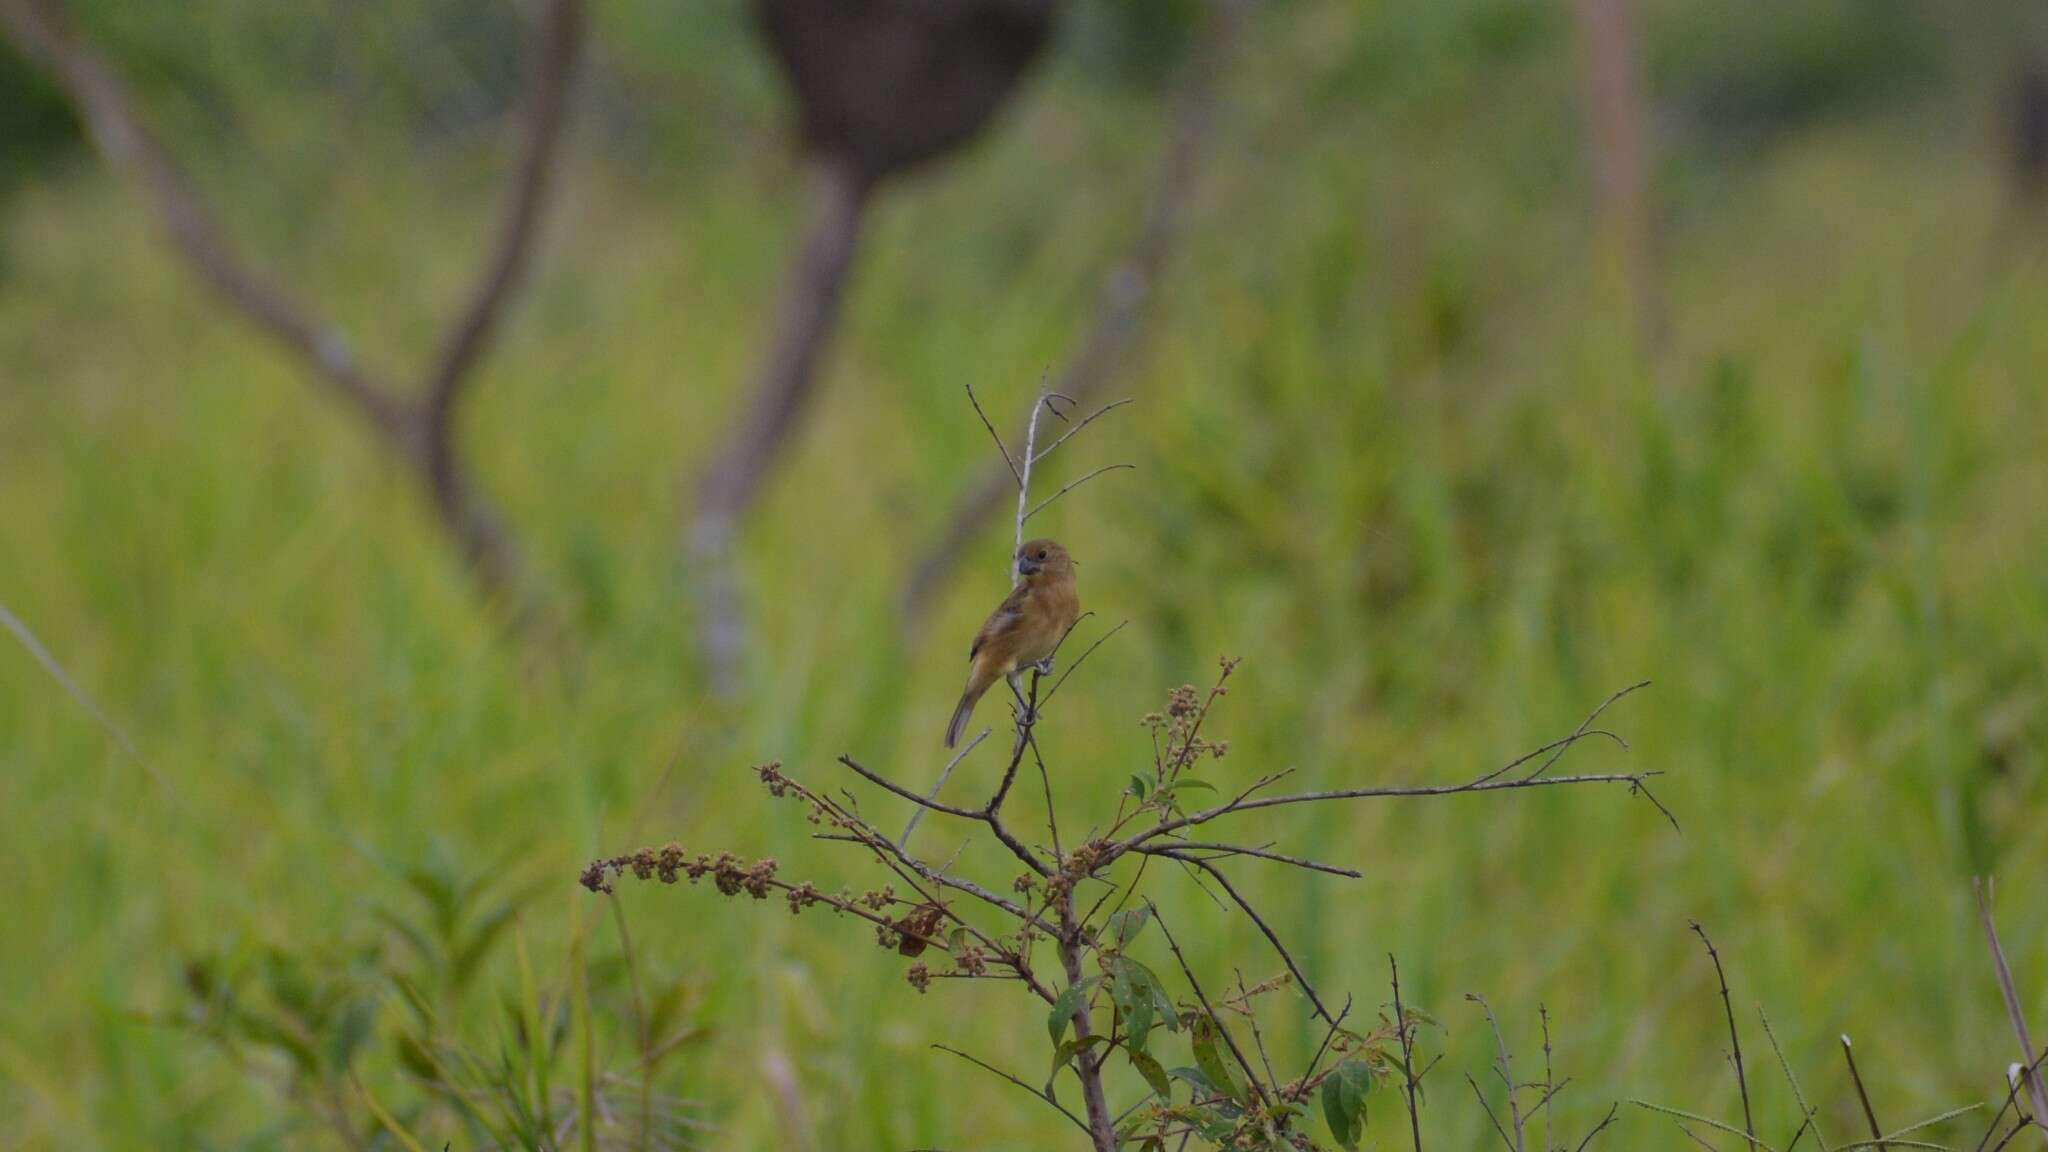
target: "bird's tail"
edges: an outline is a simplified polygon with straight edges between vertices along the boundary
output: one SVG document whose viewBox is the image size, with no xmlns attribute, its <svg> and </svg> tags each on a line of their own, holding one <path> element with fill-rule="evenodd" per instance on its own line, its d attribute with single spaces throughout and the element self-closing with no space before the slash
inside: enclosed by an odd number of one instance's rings
<svg viewBox="0 0 2048 1152">
<path fill-rule="evenodd" d="M 971 680 L 959 701 L 948 725 L 945 740 L 945 747 L 949 749 L 955 747 L 982 694 L 987 689 L 985 684 L 978 685 Z"/>
</svg>

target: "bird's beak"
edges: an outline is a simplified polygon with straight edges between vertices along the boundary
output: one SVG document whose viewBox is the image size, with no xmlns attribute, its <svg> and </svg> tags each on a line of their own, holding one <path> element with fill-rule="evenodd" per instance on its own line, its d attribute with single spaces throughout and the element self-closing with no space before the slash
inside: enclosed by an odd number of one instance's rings
<svg viewBox="0 0 2048 1152">
<path fill-rule="evenodd" d="M 1018 571 L 1023 575 L 1030 575 L 1038 573 L 1043 567 L 1040 562 L 1028 556 L 1020 556 L 1018 560 Z"/>
</svg>

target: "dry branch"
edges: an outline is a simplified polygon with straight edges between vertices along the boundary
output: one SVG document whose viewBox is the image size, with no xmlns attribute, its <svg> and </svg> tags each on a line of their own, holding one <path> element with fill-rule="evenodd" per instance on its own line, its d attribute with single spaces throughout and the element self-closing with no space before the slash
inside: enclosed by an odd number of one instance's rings
<svg viewBox="0 0 2048 1152">
<path fill-rule="evenodd" d="M 733 551 L 739 523 L 753 504 L 816 387 L 818 362 L 837 322 L 854 261 L 872 185 L 867 178 L 842 165 L 824 162 L 815 165 L 812 212 L 761 362 L 737 426 L 699 482 L 695 509 L 685 537 L 699 592 L 699 637 L 713 682 L 724 693 L 735 688 L 745 637 L 744 617 Z"/>
<path fill-rule="evenodd" d="M 1013 740 L 987 799 L 976 805 L 948 803 L 845 754 L 837 762 L 866 783 L 914 807 L 902 839 L 891 840 L 863 813 L 851 792 L 813 790 L 771 762 L 755 769 L 772 796 L 799 801 L 818 839 L 859 846 L 894 882 L 857 896 L 782 879 L 775 861 L 685 853 L 679 844 L 598 860 L 581 877 L 587 887 L 607 892 L 616 877 L 712 879 L 725 896 L 784 897 L 792 914 L 820 905 L 872 923 L 879 944 L 907 956 L 951 960 L 953 970 L 934 972 L 924 958 L 909 966 L 905 979 L 922 992 L 935 980 L 1018 982 L 1048 1006 L 1054 1069 L 1043 1090 L 957 1049 L 944 1048 L 1054 1106 L 1086 1133 L 1097 1152 L 1115 1152 L 1136 1142 L 1183 1148 L 1198 1132 L 1212 1147 L 1303 1148 L 1304 1101 L 1320 1090 L 1331 1130 L 1364 1118 L 1359 1077 L 1394 1066 L 1397 1041 L 1418 1152 L 1420 1144 L 1414 1029 L 1395 977 L 1396 1020 L 1365 1034 L 1343 1027 L 1351 1002 L 1334 1016 L 1275 925 L 1256 908 L 1224 869 L 1232 860 L 1257 860 L 1353 879 L 1361 873 L 1257 844 L 1179 835 L 1186 828 L 1252 809 L 1349 798 L 1442 795 L 1593 783 L 1624 783 L 1641 791 L 1651 773 L 1551 777 L 1544 773 L 1580 739 L 1606 734 L 1592 724 L 1625 691 L 1607 699 L 1566 737 L 1461 784 L 1357 789 L 1281 796 L 1260 794 L 1289 773 L 1262 775 L 1217 807 L 1191 813 L 1182 809 L 1179 790 L 1198 782 L 1185 774 L 1195 763 L 1223 760 L 1230 746 L 1203 733 L 1238 661 L 1225 658 L 1206 696 L 1191 685 L 1173 690 L 1163 711 L 1145 717 L 1152 734 L 1150 777 L 1136 772 L 1107 825 L 1095 825 L 1083 844 L 1061 845 L 1052 778 L 1036 734 L 1054 693 L 1044 690 L 1050 665 L 1030 669 L 1018 691 Z M 1154 856 L 1178 863 L 1222 907 L 1211 883 L 1251 920 L 1281 959 L 1287 973 L 1254 987 L 1238 972 L 1236 1000 L 1211 1001 L 1175 935 L 1140 889 Z M 953 870 L 957 859 L 932 864 L 909 853 L 908 837 L 926 813 L 979 826 L 1027 870 L 1008 882 L 1014 897 Z M 1253 999 L 1262 992 L 1297 985 L 1328 1029 L 1305 1073 L 1285 1082 L 1276 1074 Z M 1067 398 L 1041 391 L 1016 453 L 988 428 L 1017 487 L 1016 534 L 1029 514 L 1032 466 L 1087 424 L 1085 419 L 1041 450 L 1039 418 L 1069 419 Z M 1042 779 L 1051 853 L 1012 832 L 1005 809 L 1029 754 Z M 1196 1007 L 1173 998 L 1130 949 L 1145 925 L 1156 921 Z M 1198 1068 L 1175 1072 L 1193 1086 L 1188 1103 L 1177 1101 L 1164 1065 L 1145 1049 L 1152 1030 L 1161 1026 L 1187 1035 Z M 1150 1090 L 1120 1114 L 1109 1106 L 1104 1062 L 1119 1049 Z M 1519 1151 L 1526 1120 L 1564 1085 L 1545 1082 L 1545 1097 L 1522 1110 L 1503 1043 L 1501 1061 Z M 1069 1073 L 1081 1084 L 1083 1106 L 1077 1113 L 1058 1103 L 1053 1085 Z M 1219 1007 L 1247 1019 L 1255 1058 L 1226 1026 Z M 949 761 L 939 783 L 987 741 L 979 738 Z M 1058 974 L 1035 968 L 1042 943 L 1058 958 Z M 1097 640 L 1051 686 L 1056 690 L 1103 641 Z M 1115 867 L 1125 854 L 1139 858 L 1127 879 Z M 1537 770 L 1515 776 L 1513 768 L 1545 755 Z"/>
<path fill-rule="evenodd" d="M 1725 973 L 1717 950 L 1699 922 L 1690 921 L 1690 927 L 1701 940 L 1707 951 L 1717 976 L 1731 1043 L 1731 1059 L 1735 1069 L 1744 1115 L 1744 1134 L 1752 1151 L 1758 1146 L 1755 1134 L 1755 1126 L 1738 1032 Z"/>
<path fill-rule="evenodd" d="M 442 350 L 414 397 L 358 360 L 344 332 L 269 278 L 238 252 L 199 191 L 139 112 L 123 79 L 77 32 L 58 0 L 0 0 L 0 26 L 26 54 L 44 64 L 78 112 L 102 157 L 140 192 L 187 263 L 231 307 L 302 362 L 317 385 L 362 417 L 386 447 L 410 466 L 482 588 L 493 599 L 508 599 L 516 618 L 536 606 L 522 602 L 522 562 L 499 514 L 461 467 L 455 449 L 455 411 L 507 300 L 525 270 L 558 157 L 568 95 L 581 40 L 584 16 L 582 0 L 550 0 L 543 15 L 530 70 L 520 159 L 507 178 L 506 202 L 495 237 L 473 289 L 442 340 Z"/>
<path fill-rule="evenodd" d="M 2048 1089 L 2044 1089 L 2025 1015 L 1997 931 L 1991 907 L 1992 884 L 1987 880 L 1972 884 L 2007 1014 L 2021 1048 L 2020 1075 L 2032 1104 L 2034 1123 L 2048 1134 Z"/>
</svg>

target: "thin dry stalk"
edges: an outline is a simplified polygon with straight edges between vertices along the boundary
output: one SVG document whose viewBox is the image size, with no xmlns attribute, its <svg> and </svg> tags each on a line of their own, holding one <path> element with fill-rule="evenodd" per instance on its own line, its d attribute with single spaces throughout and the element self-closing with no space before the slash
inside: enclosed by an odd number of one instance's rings
<svg viewBox="0 0 2048 1152">
<path fill-rule="evenodd" d="M 1991 905 L 1993 890 L 1992 882 L 1987 879 L 1972 883 L 1982 923 L 2009 1019 L 2021 1048 L 2021 1075 L 2032 1103 L 2034 1123 L 2048 1134 L 2048 1092 L 2037 1069 L 2037 1058 L 2023 1010 L 1997 931 Z"/>
<path fill-rule="evenodd" d="M 1752 1150 L 1759 1146 L 1755 1133 L 1755 1127 L 1738 1032 L 1732 1008 L 1732 1003 L 1724 970 L 1717 950 L 1699 922 L 1690 921 L 1690 926 L 1706 948 L 1716 973 L 1731 1041 L 1731 1058 L 1735 1069 L 1744 1115 L 1744 1134 Z"/>
<path fill-rule="evenodd" d="M 1845 1061 L 1873 1141 L 1880 1150 L 1886 1147 L 1882 1129 L 1855 1061 L 1850 1037 L 1846 1034 L 1841 1034 L 1840 1042 Z"/>
<path fill-rule="evenodd" d="M 1208 0 L 1206 20 L 1174 94 L 1168 139 L 1152 184 L 1139 233 L 1129 251 L 1106 275 L 1096 315 L 1052 389 L 1083 404 L 1106 386 L 1140 333 L 1146 313 L 1178 239 L 1198 177 L 1213 148 L 1221 91 L 1241 44 L 1243 26 L 1252 0 Z M 906 628 L 915 630 L 940 589 L 1001 505 L 1013 468 L 988 467 L 972 482 L 944 520 L 944 527 L 907 574 L 900 599 Z"/>
<path fill-rule="evenodd" d="M 1397 962 L 1391 951 L 1388 956 L 1396 1018 L 1402 1054 L 1403 1084 L 1410 1123 L 1413 1152 L 1424 1152 L 1419 1125 L 1419 1110 L 1417 1094 L 1418 1078 L 1414 1067 L 1413 1040 L 1414 1025 L 1408 1020 L 1401 996 Z"/>
</svg>

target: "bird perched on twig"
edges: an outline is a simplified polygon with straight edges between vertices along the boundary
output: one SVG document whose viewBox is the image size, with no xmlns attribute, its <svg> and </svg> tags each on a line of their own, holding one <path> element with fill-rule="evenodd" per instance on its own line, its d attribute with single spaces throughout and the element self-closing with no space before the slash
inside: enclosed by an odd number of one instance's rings
<svg viewBox="0 0 2048 1152">
<path fill-rule="evenodd" d="M 1016 676 L 1034 664 L 1044 669 L 1057 646 L 1081 616 L 1073 560 L 1059 543 L 1043 538 L 1026 542 L 1015 557 L 1020 582 L 977 632 L 970 650 L 970 674 L 946 732 L 945 746 L 954 747 L 980 698 L 997 679 L 1007 679 L 1021 706 L 1024 700 Z"/>
</svg>

